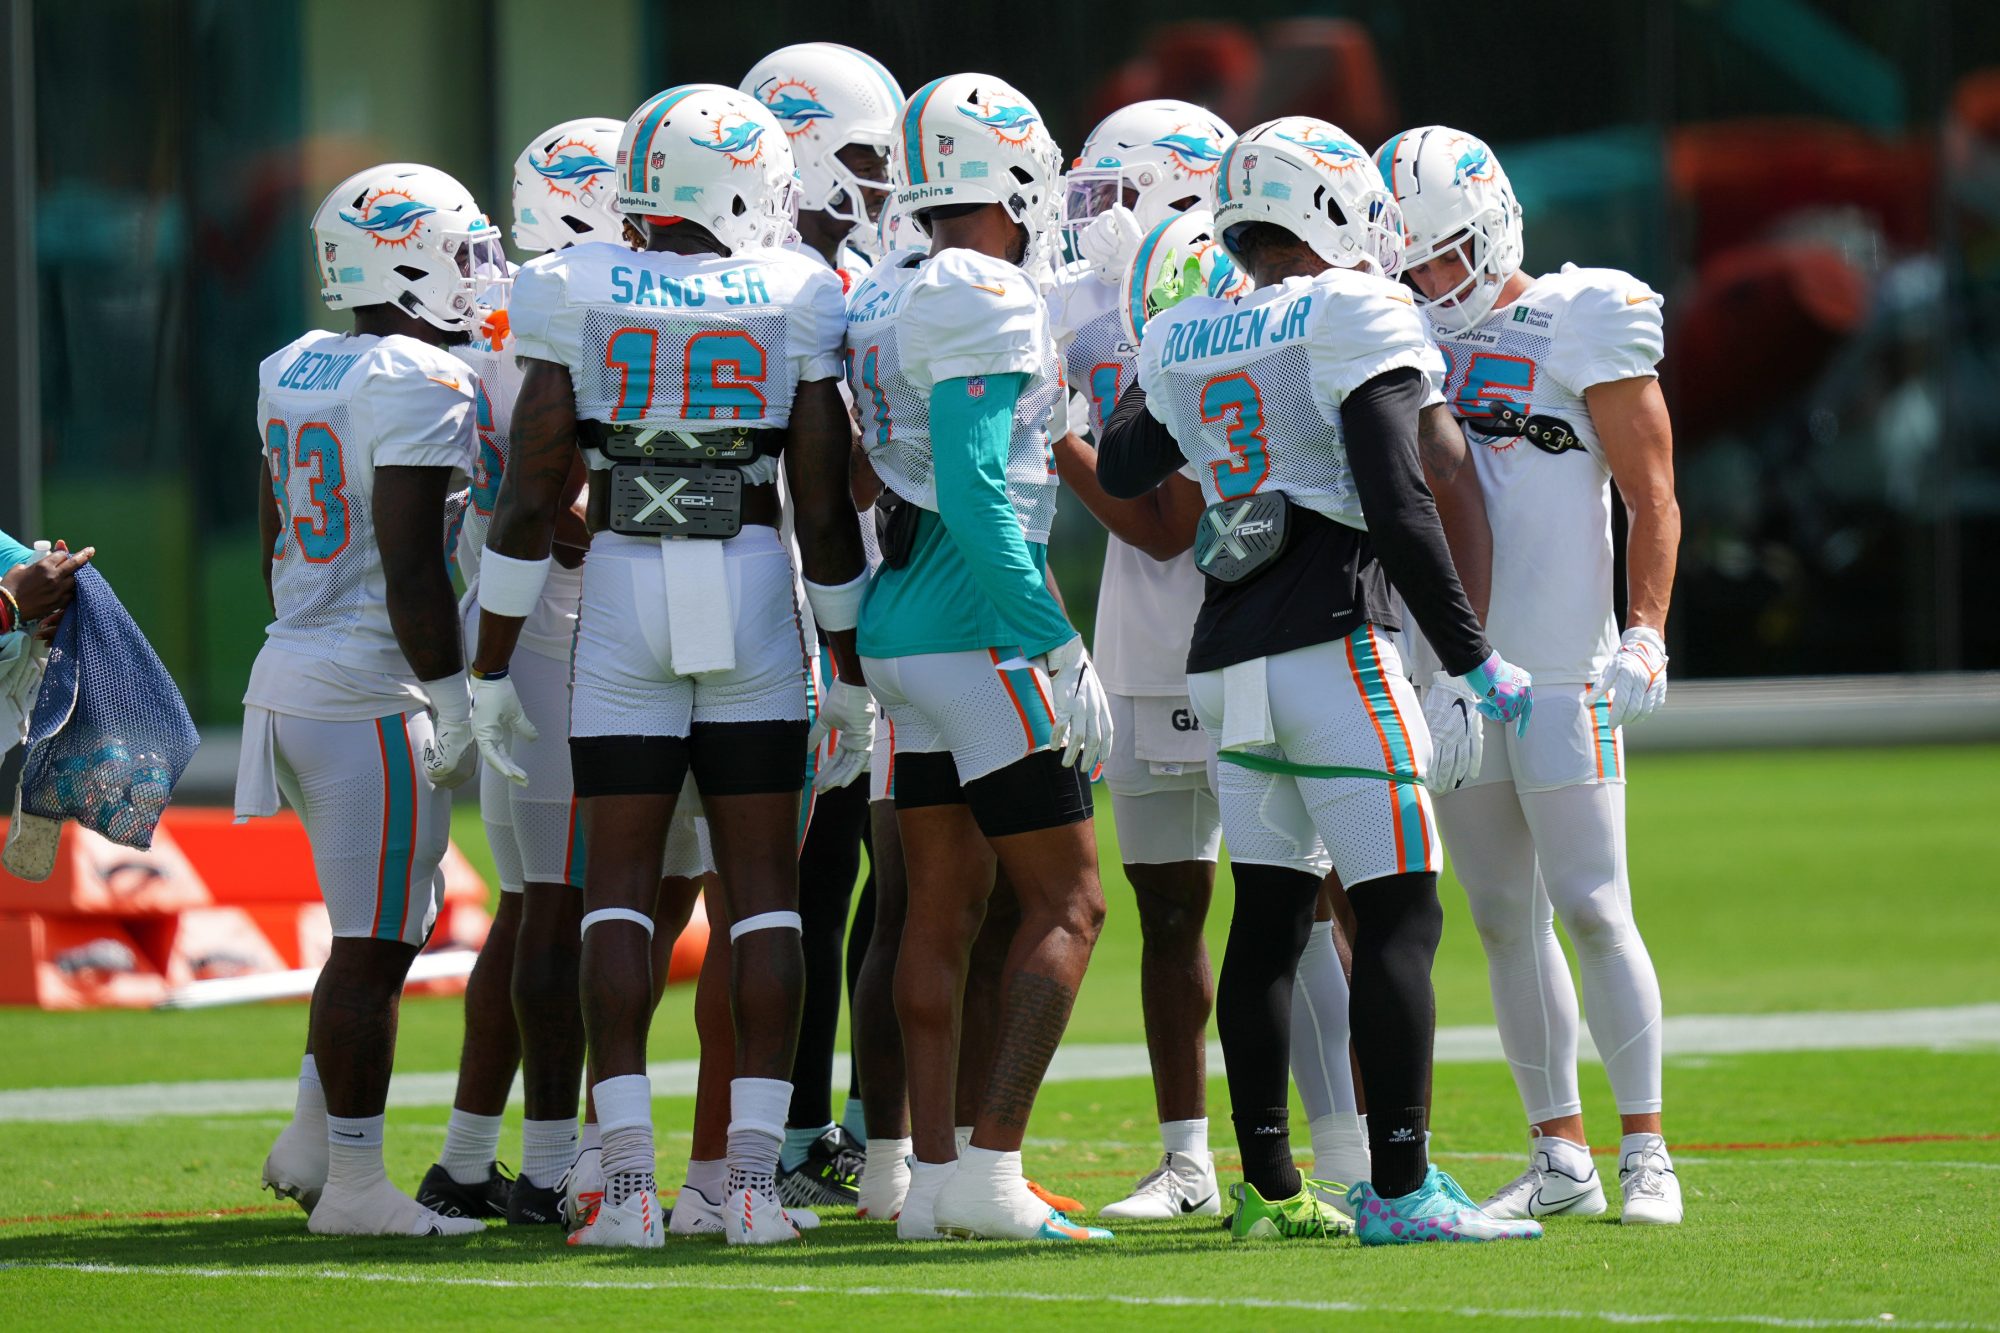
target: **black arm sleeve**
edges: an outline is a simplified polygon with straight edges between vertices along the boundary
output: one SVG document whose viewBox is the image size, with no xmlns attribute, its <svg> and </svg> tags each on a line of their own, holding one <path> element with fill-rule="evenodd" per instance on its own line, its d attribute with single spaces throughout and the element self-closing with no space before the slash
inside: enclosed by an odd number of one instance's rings
<svg viewBox="0 0 2000 1333">
<path fill-rule="evenodd" d="M 1151 491 L 1188 461 L 1168 429 L 1147 411 L 1145 393 L 1136 379 L 1118 398 L 1097 447 L 1097 478 L 1104 490 L 1116 499 L 1136 499 Z"/>
<path fill-rule="evenodd" d="M 1422 477 L 1417 446 L 1418 415 L 1423 401 L 1423 375 L 1413 368 L 1399 368 L 1371 379 L 1345 398 L 1340 409 L 1347 453 L 1373 550 L 1448 673 L 1461 676 L 1485 661 L 1492 652 L 1464 593 L 1450 555 L 1432 495 Z"/>
</svg>

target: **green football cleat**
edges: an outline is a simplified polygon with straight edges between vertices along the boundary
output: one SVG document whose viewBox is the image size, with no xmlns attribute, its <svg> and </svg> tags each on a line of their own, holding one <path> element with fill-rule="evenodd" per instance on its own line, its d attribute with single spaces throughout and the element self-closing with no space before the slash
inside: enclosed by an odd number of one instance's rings
<svg viewBox="0 0 2000 1333">
<path fill-rule="evenodd" d="M 1230 1220 L 1230 1236 L 1233 1241 L 1263 1240 L 1327 1239 L 1352 1232 L 1353 1224 L 1347 1217 L 1323 1201 L 1309 1181 L 1291 1198 L 1268 1202 L 1248 1181 L 1230 1185 L 1229 1192 L 1237 1206 Z"/>
</svg>

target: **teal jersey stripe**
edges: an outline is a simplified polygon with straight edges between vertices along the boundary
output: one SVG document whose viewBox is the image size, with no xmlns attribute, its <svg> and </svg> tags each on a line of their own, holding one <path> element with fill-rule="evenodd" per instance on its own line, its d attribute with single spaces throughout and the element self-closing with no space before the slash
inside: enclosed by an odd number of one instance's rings
<svg viewBox="0 0 2000 1333">
<path fill-rule="evenodd" d="M 1350 637 L 1367 705 L 1389 746 L 1392 770 L 1414 773 L 1413 751 L 1385 677 L 1371 628 L 1365 626 Z M 1393 788 L 1401 838 L 1400 873 L 1423 866 L 1428 861 L 1428 848 L 1419 788 L 1407 783 L 1394 783 Z"/>
<path fill-rule="evenodd" d="M 385 811 L 375 939 L 401 940 L 408 907 L 415 848 L 416 795 L 414 765 L 403 716 L 376 719 L 384 763 Z"/>
<path fill-rule="evenodd" d="M 904 111 L 902 128 L 907 172 L 911 184 L 921 184 L 927 181 L 921 145 L 921 127 L 922 115 L 932 95 L 945 80 L 941 77 L 930 81 L 910 97 Z"/>
<path fill-rule="evenodd" d="M 1609 721 L 1611 700 L 1607 697 L 1595 701 L 1590 705 L 1594 736 L 1597 746 L 1599 776 L 1607 778 L 1619 776 L 1619 768 L 1616 733 Z"/>
<path fill-rule="evenodd" d="M 1001 674 L 1019 705 L 1028 729 L 1029 752 L 1043 748 L 1050 743 L 1053 733 L 1053 719 L 1032 669 L 1002 669 Z"/>
</svg>

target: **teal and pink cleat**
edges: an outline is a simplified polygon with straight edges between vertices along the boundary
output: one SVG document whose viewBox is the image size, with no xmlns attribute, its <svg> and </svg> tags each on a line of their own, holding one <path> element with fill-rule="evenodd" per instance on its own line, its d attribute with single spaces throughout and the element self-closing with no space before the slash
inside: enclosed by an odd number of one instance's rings
<svg viewBox="0 0 2000 1333">
<path fill-rule="evenodd" d="M 1356 1238 L 1364 1245 L 1413 1244 L 1431 1242 L 1475 1242 L 1540 1238 L 1544 1233 L 1540 1223 L 1530 1220 L 1500 1220 L 1483 1213 L 1450 1176 L 1431 1166 L 1418 1190 L 1398 1198 L 1382 1198 L 1368 1182 L 1357 1183 L 1348 1194 L 1348 1202 L 1353 1212 Z"/>
</svg>

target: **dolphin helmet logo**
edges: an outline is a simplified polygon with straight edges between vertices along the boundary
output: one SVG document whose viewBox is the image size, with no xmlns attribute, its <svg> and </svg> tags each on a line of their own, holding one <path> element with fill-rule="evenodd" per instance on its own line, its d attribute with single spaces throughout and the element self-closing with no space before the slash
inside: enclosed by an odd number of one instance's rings
<svg viewBox="0 0 2000 1333">
<path fill-rule="evenodd" d="M 1324 136 L 1314 130 L 1299 136 L 1281 133 L 1277 137 L 1299 146 L 1312 155 L 1318 165 L 1330 169 L 1344 171 L 1354 168 L 1365 156 L 1357 145 L 1342 139 Z"/>
<path fill-rule="evenodd" d="M 785 129 L 788 137 L 794 137 L 811 129 L 814 122 L 832 120 L 835 113 L 819 100 L 816 89 L 798 79 L 773 79 L 760 86 L 756 94 L 773 116 Z"/>
<path fill-rule="evenodd" d="M 422 219 L 437 213 L 436 207 L 415 200 L 404 191 L 391 187 L 376 191 L 364 202 L 358 214 L 341 210 L 339 218 L 366 233 L 377 246 L 405 247 L 414 240 Z"/>
<path fill-rule="evenodd" d="M 551 194 L 572 198 L 595 189 L 598 177 L 613 172 L 613 166 L 598 155 L 592 145 L 571 137 L 542 154 L 542 160 L 530 159 L 530 165 L 547 186 Z"/>
<path fill-rule="evenodd" d="M 1152 146 L 1166 149 L 1178 167 L 1193 175 L 1211 175 L 1218 169 L 1223 155 L 1222 150 L 1210 135 L 1203 133 L 1190 133 L 1183 127 L 1177 127 L 1173 132 L 1152 141 Z"/>
<path fill-rule="evenodd" d="M 1002 143 L 1021 144 L 1029 138 L 1035 125 L 1039 123 L 1038 117 L 1026 107 L 975 99 L 977 110 L 965 105 L 958 106 L 959 113 L 991 130 Z"/>
<path fill-rule="evenodd" d="M 1487 181 L 1493 178 L 1491 158 L 1485 147 L 1477 142 L 1470 142 L 1455 160 L 1452 183 L 1457 186 L 1470 181 Z"/>
<path fill-rule="evenodd" d="M 728 157 L 734 165 L 746 167 L 757 165 L 763 158 L 762 139 L 766 129 L 748 118 L 731 113 L 715 116 L 711 129 L 711 137 L 689 136 L 692 143 Z"/>
</svg>

